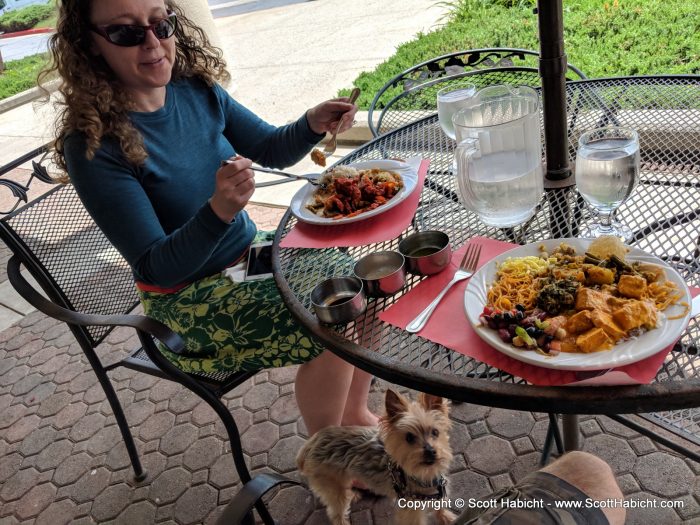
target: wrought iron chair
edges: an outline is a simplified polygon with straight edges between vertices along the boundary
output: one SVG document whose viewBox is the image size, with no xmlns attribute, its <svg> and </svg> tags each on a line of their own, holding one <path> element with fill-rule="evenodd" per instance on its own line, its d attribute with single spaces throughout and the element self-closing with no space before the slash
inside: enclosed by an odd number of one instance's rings
<svg viewBox="0 0 700 525">
<path fill-rule="evenodd" d="M 538 68 L 539 53 L 531 50 L 504 48 L 489 48 L 455 52 L 428 60 L 412 67 L 389 80 L 376 94 L 368 111 L 369 128 L 375 137 L 388 131 L 436 113 L 436 92 L 446 86 L 473 83 L 479 88 L 497 84 L 512 84 L 540 87 L 540 78 Z M 587 78 L 577 67 L 568 64 L 567 78 L 571 80 Z M 374 116 L 379 111 L 377 125 L 374 124 Z"/>
<path fill-rule="evenodd" d="M 429 118 L 437 113 L 437 92 L 442 88 L 473 83 L 479 88 L 497 84 L 526 85 L 537 88 L 541 87 L 538 65 L 539 55 L 537 51 L 508 48 L 488 48 L 456 52 L 431 59 L 410 68 L 388 81 L 376 94 L 368 113 L 370 128 L 375 137 L 390 130 Z M 453 189 L 433 180 L 426 180 L 425 186 L 432 192 L 424 198 L 448 199 L 458 205 L 459 199 Z M 446 164 L 451 164 L 452 150 L 444 147 L 444 143 L 436 136 L 435 155 L 444 158 Z M 585 79 L 586 75 L 576 67 L 568 64 L 568 79 Z M 419 224 L 431 219 L 418 215 L 415 220 Z M 375 125 L 375 112 L 380 112 Z M 434 133 L 442 133 L 436 125 Z"/>
<path fill-rule="evenodd" d="M 27 190 L 33 180 L 53 183 L 42 163 L 32 160 L 46 153 L 47 147 L 43 146 L 0 168 L 0 177 L 28 161 L 32 161 L 33 171 L 26 184 L 0 178 L 0 185 L 10 189 L 16 198 L 14 208 L 0 212 L 0 236 L 13 253 L 8 263 L 8 277 L 12 285 L 25 300 L 44 314 L 67 323 L 97 376 L 112 409 L 126 446 L 137 482 L 146 478 L 127 420 L 108 375 L 115 368 L 124 367 L 179 383 L 196 394 L 212 407 L 224 424 L 230 440 L 235 467 L 242 484 L 239 512 L 241 523 L 254 524 L 252 508 L 256 509 L 266 525 L 275 523 L 261 498 L 270 489 L 282 483 L 298 483 L 276 474 L 263 474 L 252 478 L 245 461 L 238 429 L 232 415 L 220 398 L 252 376 L 256 372 L 227 372 L 208 374 L 186 374 L 170 363 L 157 348 L 156 340 L 176 353 L 185 347 L 182 339 L 163 324 L 146 316 L 129 314 L 139 304 L 130 268 L 91 219 L 71 185 L 60 185 L 20 208 L 21 203 L 27 201 Z M 142 345 L 121 361 L 104 367 L 95 350 L 117 325 L 134 328 Z M 32 287 L 21 273 L 22 265 L 37 280 L 48 299 Z"/>
</svg>

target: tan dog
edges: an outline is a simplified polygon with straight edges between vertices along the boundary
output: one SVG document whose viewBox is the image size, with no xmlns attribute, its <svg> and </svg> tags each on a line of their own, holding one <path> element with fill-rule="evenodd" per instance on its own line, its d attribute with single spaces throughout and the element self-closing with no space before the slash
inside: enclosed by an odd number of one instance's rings
<svg viewBox="0 0 700 525">
<path fill-rule="evenodd" d="M 306 477 L 312 490 L 326 507 L 328 515 L 333 525 L 349 525 L 348 512 L 353 499 L 352 482 L 356 480 L 366 485 L 369 491 L 395 499 L 397 506 L 393 522 L 398 525 L 424 525 L 430 513 L 435 513 L 439 524 L 445 525 L 455 520 L 455 515 L 444 506 L 448 503 L 445 493 L 445 477 L 452 459 L 449 436 L 451 426 L 448 402 L 442 398 L 420 393 L 416 403 L 388 389 L 385 400 L 386 415 L 381 419 L 379 429 L 364 427 L 327 427 L 315 434 L 300 451 L 297 457 L 298 468 Z"/>
</svg>

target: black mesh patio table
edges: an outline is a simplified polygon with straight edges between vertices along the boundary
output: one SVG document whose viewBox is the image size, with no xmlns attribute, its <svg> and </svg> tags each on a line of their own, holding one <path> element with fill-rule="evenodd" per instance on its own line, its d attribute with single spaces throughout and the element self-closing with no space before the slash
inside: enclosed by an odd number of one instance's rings
<svg viewBox="0 0 700 525">
<path fill-rule="evenodd" d="M 526 381 L 379 320 L 377 314 L 399 300 L 400 293 L 388 298 L 370 299 L 366 313 L 355 321 L 341 326 L 323 326 L 313 314 L 308 291 L 323 277 L 352 274 L 352 261 L 377 250 L 396 249 L 399 241 L 411 232 L 436 229 L 448 233 L 455 250 L 476 235 L 523 244 L 551 238 L 578 237 L 580 227 L 593 219 L 572 182 L 547 189 L 535 216 L 524 225 L 507 229 L 489 228 L 459 203 L 450 171 L 455 143 L 442 133 L 435 114 L 380 136 L 344 158 L 339 164 L 386 158 L 406 158 L 419 155 L 431 161 L 413 223 L 397 238 L 356 248 L 300 249 L 280 249 L 279 243 L 297 221 L 288 210 L 278 229 L 273 254 L 274 275 L 285 302 L 297 320 L 334 352 L 355 365 L 390 382 L 461 401 L 511 409 L 567 414 L 615 414 L 653 412 L 666 424 L 682 429 L 692 438 L 698 431 L 699 410 L 687 410 L 700 405 L 700 359 L 697 350 L 700 339 L 700 317 L 694 317 L 651 384 L 630 386 L 545 387 L 530 385 Z M 640 138 L 641 156 L 640 181 L 631 197 L 618 209 L 617 218 L 634 230 L 633 245 L 657 256 L 678 270 L 689 286 L 700 287 L 700 76 L 665 76 L 586 80 L 567 83 L 569 155 L 574 160 L 578 137 L 587 130 L 611 124 L 637 129 Z M 575 415 L 565 418 L 566 448 L 579 447 Z M 418 283 L 420 278 L 410 277 L 404 293 Z"/>
</svg>

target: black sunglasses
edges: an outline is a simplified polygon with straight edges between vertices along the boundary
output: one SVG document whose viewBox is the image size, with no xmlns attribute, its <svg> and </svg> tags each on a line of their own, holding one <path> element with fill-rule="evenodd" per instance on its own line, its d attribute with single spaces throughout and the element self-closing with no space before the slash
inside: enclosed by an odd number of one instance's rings
<svg viewBox="0 0 700 525">
<path fill-rule="evenodd" d="M 98 34 L 114 45 L 125 47 L 130 47 L 140 45 L 145 41 L 147 33 L 150 29 L 159 40 L 163 40 L 172 37 L 175 32 L 177 25 L 177 18 L 175 13 L 169 13 L 167 17 L 146 26 L 123 24 L 118 24 L 98 26 L 90 25 L 91 30 Z"/>
</svg>

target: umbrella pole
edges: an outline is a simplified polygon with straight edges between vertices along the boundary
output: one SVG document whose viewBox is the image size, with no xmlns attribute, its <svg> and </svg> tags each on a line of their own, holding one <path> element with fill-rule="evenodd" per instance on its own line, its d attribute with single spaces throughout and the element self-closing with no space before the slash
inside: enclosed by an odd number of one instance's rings
<svg viewBox="0 0 700 525">
<path fill-rule="evenodd" d="M 552 184 L 552 181 L 561 181 L 570 177 L 571 171 L 569 164 L 566 107 L 566 78 L 567 60 L 564 50 L 563 25 L 563 0 L 537 0 L 537 7 L 540 50 L 539 71 L 542 83 L 542 97 L 543 101 L 546 169 L 545 183 L 549 186 L 561 186 L 561 182 Z"/>
</svg>

